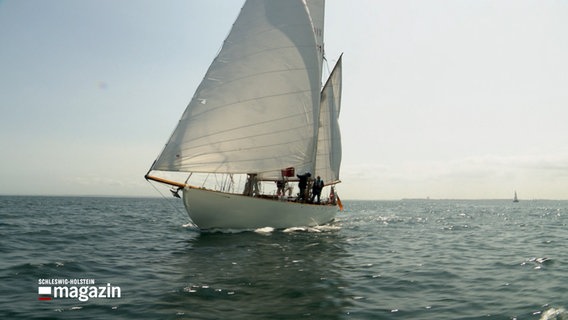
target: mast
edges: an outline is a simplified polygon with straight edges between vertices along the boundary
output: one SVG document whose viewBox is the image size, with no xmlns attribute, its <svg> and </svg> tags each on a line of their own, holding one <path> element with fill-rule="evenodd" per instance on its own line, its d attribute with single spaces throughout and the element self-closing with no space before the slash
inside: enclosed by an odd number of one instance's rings
<svg viewBox="0 0 568 320">
<path fill-rule="evenodd" d="M 321 81 L 323 66 L 323 61 L 325 58 L 325 53 L 323 37 L 324 35 L 325 7 L 325 0 L 306 0 L 306 8 L 310 17 L 310 22 L 311 20 L 316 46 L 316 51 L 318 55 L 319 62 L 318 67 L 318 73 Z M 313 142 L 314 140 L 312 155 L 312 168 L 308 171 L 315 175 L 317 167 L 317 155 L 320 126 L 320 119 L 322 106 L 321 105 L 321 93 L 320 91 L 317 111 L 314 123 L 314 131 Z"/>
</svg>

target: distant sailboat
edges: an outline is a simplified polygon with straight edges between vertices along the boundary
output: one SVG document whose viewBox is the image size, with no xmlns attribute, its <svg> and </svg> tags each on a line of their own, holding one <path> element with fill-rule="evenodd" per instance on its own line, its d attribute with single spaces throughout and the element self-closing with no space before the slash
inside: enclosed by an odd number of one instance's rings
<svg viewBox="0 0 568 320">
<path fill-rule="evenodd" d="M 146 175 L 146 179 L 172 185 L 174 195 L 182 191 L 184 204 L 192 221 L 201 229 L 248 229 L 265 227 L 282 228 L 319 225 L 331 222 L 342 205 L 334 188 L 340 182 L 341 144 L 338 120 L 340 110 L 342 63 L 340 58 L 322 89 L 324 0 L 247 0 L 220 51 L 196 91 L 165 147 Z M 308 197 L 311 179 L 307 183 L 307 192 L 295 198 L 290 189 L 300 176 L 308 173 L 323 180 L 329 197 L 318 205 L 312 204 Z M 213 187 L 201 183 L 201 178 L 214 182 Z"/>
<path fill-rule="evenodd" d="M 513 201 L 514 203 L 519 202 L 517 195 L 517 194 L 516 190 L 514 193 L 514 197 Z"/>
</svg>

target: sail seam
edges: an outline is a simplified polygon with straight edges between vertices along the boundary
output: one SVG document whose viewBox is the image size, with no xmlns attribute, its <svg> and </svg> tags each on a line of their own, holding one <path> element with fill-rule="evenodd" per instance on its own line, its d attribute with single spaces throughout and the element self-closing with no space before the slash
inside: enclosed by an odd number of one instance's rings
<svg viewBox="0 0 568 320">
<path fill-rule="evenodd" d="M 212 139 L 216 136 L 220 135 L 229 134 L 232 132 L 241 130 L 247 128 L 253 128 L 259 126 L 265 126 L 269 124 L 282 121 L 283 120 L 273 120 L 269 121 L 265 121 L 257 124 L 245 125 L 211 133 L 207 133 L 207 135 L 196 136 L 186 145 L 194 147 L 198 147 L 207 145 L 211 144 L 208 142 L 201 144 L 192 144 L 195 142 L 205 139 Z M 218 141 L 222 143 L 227 142 L 232 142 L 245 139 L 249 139 L 255 137 L 260 137 L 272 135 L 279 133 L 297 130 L 303 128 L 308 127 L 308 125 L 300 125 L 296 126 L 290 126 L 286 128 L 279 130 L 274 130 L 270 128 L 271 132 L 261 133 L 257 133 L 249 135 L 236 138 L 229 139 Z M 287 119 L 297 118 L 300 116 L 295 116 L 293 117 L 287 117 Z"/>
<path fill-rule="evenodd" d="M 210 107 L 200 112 L 195 113 L 191 113 L 191 118 L 203 116 L 210 112 L 217 111 L 224 108 L 230 107 L 235 105 L 242 104 L 252 101 L 259 101 L 264 100 L 270 98 L 285 96 L 290 95 L 290 96 L 295 95 L 299 96 L 306 93 L 312 94 L 310 90 L 295 90 L 297 91 L 292 91 L 275 94 L 269 95 L 259 96 L 254 98 L 248 99 L 240 100 L 236 102 L 232 102 L 227 104 L 221 105 L 214 107 Z M 202 99 L 195 97 L 191 100 L 196 100 L 198 101 Z M 201 102 L 196 102 L 199 103 Z M 193 107 L 192 110 L 193 112 Z"/>
</svg>

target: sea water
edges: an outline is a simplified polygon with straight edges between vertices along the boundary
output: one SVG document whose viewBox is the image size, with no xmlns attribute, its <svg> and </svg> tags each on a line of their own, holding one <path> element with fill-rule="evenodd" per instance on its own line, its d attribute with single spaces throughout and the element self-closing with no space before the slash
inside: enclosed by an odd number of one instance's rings
<svg viewBox="0 0 568 320">
<path fill-rule="evenodd" d="M 192 227 L 180 201 L 148 198 L 19 197 L 0 196 L 0 319 L 375 319 L 568 319 L 568 201 L 522 201 L 516 204 L 508 200 L 474 201 L 442 200 L 344 201 L 346 210 L 338 214 L 337 222 L 325 227 L 276 230 L 267 227 L 258 230 L 202 233 Z"/>
</svg>

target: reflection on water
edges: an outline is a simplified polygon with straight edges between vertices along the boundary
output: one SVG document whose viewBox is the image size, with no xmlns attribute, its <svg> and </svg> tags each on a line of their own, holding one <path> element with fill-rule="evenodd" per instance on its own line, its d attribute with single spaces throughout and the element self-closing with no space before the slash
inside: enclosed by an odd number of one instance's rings
<svg viewBox="0 0 568 320">
<path fill-rule="evenodd" d="M 343 289 L 346 285 L 338 270 L 342 260 L 350 257 L 343 247 L 343 237 L 337 232 L 327 232 L 319 233 L 301 232 L 285 233 L 277 231 L 267 235 L 248 232 L 237 234 L 199 234 L 187 242 L 186 250 L 174 254 L 180 276 L 176 290 L 167 297 L 169 308 L 178 315 L 190 318 L 250 318 L 250 316 L 261 316 L 269 318 L 292 319 L 313 315 L 329 319 L 338 318 L 345 314 L 344 308 L 350 305 L 350 299 L 345 296 Z"/>
</svg>

